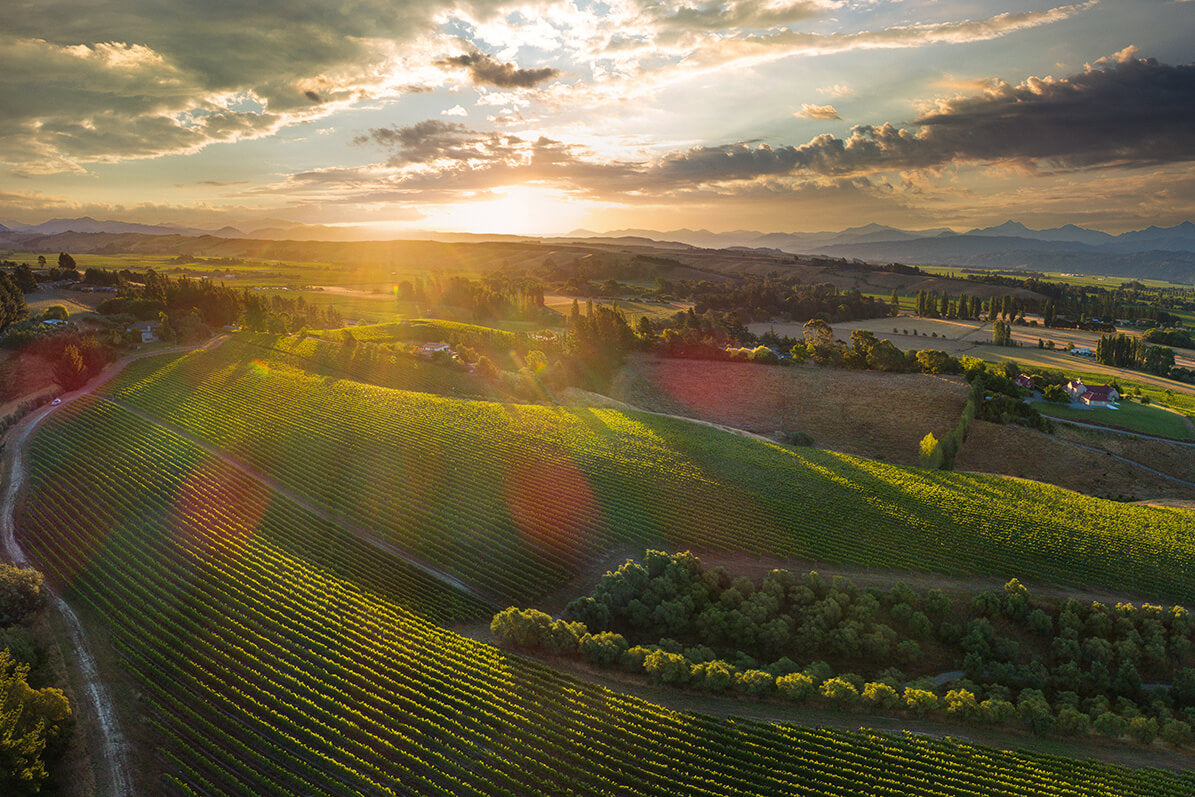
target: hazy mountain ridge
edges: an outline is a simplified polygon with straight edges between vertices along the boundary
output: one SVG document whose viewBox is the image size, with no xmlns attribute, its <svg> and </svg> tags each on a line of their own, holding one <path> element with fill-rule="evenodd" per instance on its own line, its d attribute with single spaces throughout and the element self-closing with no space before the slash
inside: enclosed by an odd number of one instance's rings
<svg viewBox="0 0 1195 797">
<path fill-rule="evenodd" d="M 595 237 L 612 238 L 630 236 L 676 241 L 698 246 L 721 247 L 738 246 L 778 248 L 794 253 L 831 254 L 825 248 L 859 244 L 981 238 L 1020 239 L 1032 242 L 1075 244 L 1095 250 L 1106 248 L 1122 252 L 1163 250 L 1195 252 L 1195 224 L 1189 221 L 1167 228 L 1151 227 L 1115 235 L 1070 224 L 1061 227 L 1034 230 L 1019 222 L 1010 220 L 1000 225 L 960 233 L 948 228 L 906 230 L 878 224 L 871 224 L 842 230 L 807 233 L 767 233 L 745 230 L 722 233 L 684 229 L 665 231 L 641 229 L 623 229 L 598 233 L 586 230 L 576 230 L 567 235 L 571 238 Z"/>
<path fill-rule="evenodd" d="M 1189 221 L 1167 228 L 1153 226 L 1116 235 L 1071 225 L 1037 231 L 1013 220 L 1000 225 L 958 233 L 947 229 L 910 231 L 874 224 L 833 232 L 805 233 L 753 233 L 747 230 L 721 234 L 704 231 L 679 230 L 660 232 L 645 230 L 619 230 L 605 233 L 603 238 L 631 234 L 705 246 L 768 248 L 798 254 L 853 258 L 877 262 L 1051 271 L 1148 278 L 1195 283 L 1195 224 Z"/>
<path fill-rule="evenodd" d="M 996 226 L 959 233 L 949 229 L 903 230 L 875 223 L 834 232 L 800 233 L 767 233 L 743 230 L 722 233 L 685 229 L 666 231 L 630 229 L 600 233 L 578 229 L 565 236 L 486 235 L 413 231 L 401 236 L 368 236 L 369 230 L 295 224 L 275 219 L 276 226 L 245 233 L 232 226 L 213 231 L 82 218 L 56 219 L 37 225 L 0 225 L 0 245 L 44 251 L 59 244 L 66 250 L 98 245 L 93 241 L 83 244 L 72 236 L 99 234 L 118 236 L 139 235 L 178 238 L 166 247 L 184 253 L 194 250 L 199 239 L 211 242 L 197 248 L 207 249 L 216 240 L 329 243 L 405 241 L 548 243 L 552 241 L 677 249 L 734 249 L 914 264 L 1065 272 L 1160 279 L 1195 284 L 1195 224 L 1189 221 L 1167 228 L 1153 226 L 1116 235 L 1072 225 L 1036 231 L 1014 220 Z M 121 244 L 111 238 L 99 246 L 114 253 Z M 147 246 L 146 241 L 127 242 L 138 248 Z"/>
</svg>

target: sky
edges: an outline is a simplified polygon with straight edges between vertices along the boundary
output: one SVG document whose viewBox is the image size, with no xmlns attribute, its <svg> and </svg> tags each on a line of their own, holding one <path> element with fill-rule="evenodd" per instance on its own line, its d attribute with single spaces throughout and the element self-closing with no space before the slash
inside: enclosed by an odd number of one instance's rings
<svg viewBox="0 0 1195 797">
<path fill-rule="evenodd" d="M 418 230 L 537 234 L 621 228 L 816 231 L 877 223 L 912 229 L 983 227 L 1014 218 L 1038 229 L 1072 223 L 1116 233 L 1195 218 L 1195 0 L 971 0 L 547 0 L 521 3 L 486 0 L 7 0 L 0 35 L 0 222 L 30 223 L 79 216 L 214 229 L 230 224 L 244 231 L 290 223 L 359 226 L 378 238 Z"/>
</svg>

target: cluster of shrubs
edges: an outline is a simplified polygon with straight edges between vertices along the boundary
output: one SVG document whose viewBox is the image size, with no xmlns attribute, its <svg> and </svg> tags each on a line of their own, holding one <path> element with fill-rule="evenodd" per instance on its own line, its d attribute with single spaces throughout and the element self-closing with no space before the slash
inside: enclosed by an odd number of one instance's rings
<svg viewBox="0 0 1195 797">
<path fill-rule="evenodd" d="M 1016 423 L 1048 433 L 1053 433 L 1053 421 L 1039 413 L 1037 409 L 1023 400 L 1022 392 L 1014 380 L 1019 370 L 1015 363 L 1006 364 L 1004 373 L 993 372 L 987 364 L 976 358 L 964 357 L 959 361 L 961 370 L 971 387 L 962 413 L 956 427 L 939 438 L 929 433 L 920 441 L 920 457 L 922 466 L 934 470 L 951 470 L 958 452 L 966 438 L 975 419 L 998 423 Z"/>
<path fill-rule="evenodd" d="M 42 575 L 36 571 L 0 563 L 0 703 L 3 707 L 0 717 L 0 793 L 7 795 L 32 794 L 39 792 L 49 776 L 47 765 L 63 751 L 73 723 L 69 702 L 61 689 L 47 686 L 37 689 L 38 684 L 49 680 L 49 673 L 32 634 L 25 624 L 46 606 L 47 596 Z"/>
<path fill-rule="evenodd" d="M 491 628 L 504 644 L 585 659 L 594 665 L 643 673 L 655 682 L 687 689 L 798 701 L 814 700 L 833 706 L 940 716 L 995 725 L 1022 725 L 1037 733 L 1073 735 L 1096 733 L 1148 742 L 1157 736 L 1177 745 L 1191 741 L 1195 710 L 1195 670 L 1192 666 L 1191 619 L 1185 608 L 1036 599 L 1015 578 L 1001 590 L 954 598 L 934 589 L 921 594 L 900 583 L 889 589 L 860 589 L 842 576 L 828 582 L 813 571 L 799 578 L 785 570 L 773 570 L 757 584 L 744 577 L 731 579 L 722 568 L 705 569 L 691 553 L 672 555 L 649 550 L 641 563 L 630 561 L 603 577 L 592 594 L 571 602 L 560 620 L 536 610 L 511 607 L 494 616 Z M 938 688 L 930 675 L 935 669 L 963 674 Z M 1157 682 L 1143 685 L 1143 675 Z"/>
</svg>

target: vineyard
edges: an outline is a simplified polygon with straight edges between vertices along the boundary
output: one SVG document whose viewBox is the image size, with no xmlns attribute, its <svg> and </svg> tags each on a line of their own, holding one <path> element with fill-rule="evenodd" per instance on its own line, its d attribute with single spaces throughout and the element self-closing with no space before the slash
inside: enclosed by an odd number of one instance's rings
<svg viewBox="0 0 1195 797">
<path fill-rule="evenodd" d="M 407 353 L 394 351 L 369 344 L 346 347 L 340 343 L 309 336 L 284 336 L 261 333 L 240 333 L 238 343 L 267 349 L 274 353 L 269 356 L 299 368 L 353 379 L 385 387 L 422 392 L 481 398 L 497 397 L 497 391 L 482 379 L 467 372 L 462 365 L 430 362 Z"/>
<path fill-rule="evenodd" d="M 740 551 L 859 566 L 985 575 L 1120 590 L 1170 602 L 1189 602 L 1195 595 L 1185 565 L 1195 550 L 1195 532 L 1180 511 L 1104 502 L 1040 484 L 986 475 L 925 472 L 824 451 L 783 448 L 670 418 L 602 409 L 506 405 L 383 389 L 343 380 L 334 381 L 299 370 L 264 351 L 230 342 L 213 351 L 173 360 L 137 362 L 105 389 L 105 396 L 226 453 L 403 549 L 508 602 L 525 602 L 563 583 L 582 563 L 618 545 Z"/>
<path fill-rule="evenodd" d="M 472 345 L 502 348 L 512 348 L 518 339 L 515 333 L 486 326 L 438 319 L 414 319 L 404 321 L 383 323 L 320 331 L 313 333 L 330 340 L 340 340 L 346 332 L 359 342 L 421 341 L 428 342 L 453 339 Z"/>
<path fill-rule="evenodd" d="M 106 399 L 87 398 L 65 407 L 38 433 L 29 452 L 29 493 L 19 520 L 22 540 L 64 595 L 92 623 L 103 624 L 135 689 L 122 709 L 142 720 L 132 729 L 137 749 L 154 750 L 138 791 L 176 795 L 531 794 L 1075 795 L 1181 795 L 1195 788 L 1190 775 L 993 750 L 944 740 L 799 728 L 681 714 L 575 681 L 450 632 L 437 624 L 479 616 L 485 608 L 302 510 L 216 456 Z M 242 373 L 227 349 L 218 354 L 136 367 L 113 393 L 139 403 L 153 387 L 157 411 L 178 425 L 201 430 L 245 458 L 267 430 L 253 410 L 253 397 L 271 412 L 290 412 L 305 383 L 301 374 Z M 323 416 L 313 404 L 268 432 L 310 447 L 293 451 L 347 492 L 362 483 L 345 481 L 361 455 L 317 449 Z M 419 405 L 413 396 L 340 387 L 330 397 L 342 422 L 372 405 L 428 426 L 449 410 Z M 200 422 L 217 406 L 220 391 L 234 401 L 218 417 L 239 419 L 218 435 Z M 188 383 L 197 401 L 196 415 L 165 402 L 171 385 Z M 609 432 L 603 442 L 633 448 L 629 433 Z M 395 429 L 375 428 L 393 447 Z M 252 380 L 281 382 L 256 389 Z"/>
</svg>

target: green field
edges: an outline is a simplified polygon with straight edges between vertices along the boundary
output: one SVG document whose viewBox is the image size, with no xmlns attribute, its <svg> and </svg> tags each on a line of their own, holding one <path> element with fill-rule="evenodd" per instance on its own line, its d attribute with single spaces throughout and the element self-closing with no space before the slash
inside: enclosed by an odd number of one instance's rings
<svg viewBox="0 0 1195 797">
<path fill-rule="evenodd" d="M 1059 371 L 1068 378 L 1080 377 L 1086 384 L 1102 384 L 1116 382 L 1123 392 L 1131 392 L 1135 387 L 1154 402 L 1171 408 L 1190 417 L 1195 417 L 1195 386 L 1174 380 L 1137 371 L 1101 365 L 1090 359 L 1071 356 L 1060 350 L 1053 351 L 1027 347 L 998 347 L 989 344 L 965 353 L 992 362 L 1011 360 L 1022 366 L 1023 371 L 1030 374 L 1043 370 Z"/>
<path fill-rule="evenodd" d="M 413 318 L 399 321 L 318 331 L 317 335 L 332 340 L 339 340 L 347 331 L 356 341 L 388 343 L 399 341 L 438 342 L 453 340 L 468 343 L 484 343 L 489 346 L 504 348 L 515 347 L 516 333 L 494 327 L 439 319 Z"/>
<path fill-rule="evenodd" d="M 135 363 L 103 392 L 231 454 L 337 513 L 374 529 L 407 551 L 505 599 L 528 600 L 563 583 L 583 561 L 619 545 L 731 550 L 853 565 L 997 576 L 1126 590 L 1173 603 L 1195 598 L 1185 564 L 1195 552 L 1195 531 L 1182 511 L 1110 503 L 1044 485 L 994 476 L 920 471 L 820 450 L 787 448 L 660 416 L 601 409 L 509 405 L 390 390 L 309 374 L 260 349 L 229 342 L 211 352 Z"/>
<path fill-rule="evenodd" d="M 1127 276 L 1078 274 L 1062 272 L 1033 272 L 1044 274 L 1043 280 L 1077 286 L 1103 287 L 1110 289 L 1118 287 L 1123 283 L 1135 280 L 1150 288 L 1190 287 L 1188 283 L 1179 283 L 1163 280 Z M 960 279 L 967 279 L 967 269 L 974 271 L 978 267 L 970 266 L 950 266 L 922 265 L 918 267 L 928 273 L 941 276 L 952 275 Z M 1001 273 L 1016 273 L 1016 269 L 1006 268 L 981 269 L 986 272 Z M 1023 276 L 1028 277 L 1030 273 L 1026 272 Z"/>
<path fill-rule="evenodd" d="M 337 341 L 311 336 L 282 336 L 265 333 L 242 332 L 236 338 L 238 344 L 269 350 L 267 357 L 281 357 L 287 363 L 303 369 L 337 377 L 344 377 L 385 387 L 454 396 L 482 398 L 498 398 L 495 389 L 483 380 L 467 372 L 463 366 L 429 362 L 409 354 L 396 352 L 379 345 L 370 345 L 375 339 L 367 335 L 357 339 L 357 345 L 348 347 Z"/>
<path fill-rule="evenodd" d="M 22 539 L 87 623 L 102 625 L 132 688 L 120 693 L 134 746 L 155 751 L 140 773 L 137 792 L 169 795 L 532 794 L 721 795 L 1183 795 L 1195 789 L 1191 775 L 989 749 L 947 740 L 811 729 L 683 714 L 577 681 L 447 631 L 437 624 L 479 615 L 483 607 L 313 516 L 178 436 L 102 399 L 88 398 L 62 408 L 36 437 L 29 455 L 31 491 L 20 519 Z M 240 394 L 239 380 L 304 382 L 302 374 L 235 370 L 241 351 L 227 346 L 213 359 L 200 354 L 139 370 L 116 391 L 134 398 L 140 387 L 172 381 L 202 396 L 208 388 Z M 364 464 L 358 452 L 346 448 L 312 464 L 327 483 Z M 325 399 L 346 427 L 366 407 L 331 389 Z M 400 403 L 407 424 L 419 425 L 410 397 L 364 389 L 369 404 Z M 252 413 L 240 424 L 240 444 L 257 446 Z M 287 426 L 268 431 L 279 439 L 318 431 Z M 220 415 L 236 417 L 243 408 L 231 400 Z M 289 407 L 284 389 L 265 402 Z M 174 416 L 161 393 L 154 411 Z M 489 551 L 475 543 L 474 558 Z"/>
<path fill-rule="evenodd" d="M 1186 440 L 1195 438 L 1195 430 L 1190 422 L 1181 415 L 1162 407 L 1123 400 L 1118 403 L 1118 409 L 1106 408 L 1080 409 L 1048 402 L 1038 402 L 1033 405 L 1043 414 L 1052 417 L 1120 428 L 1147 434 Z"/>
</svg>

